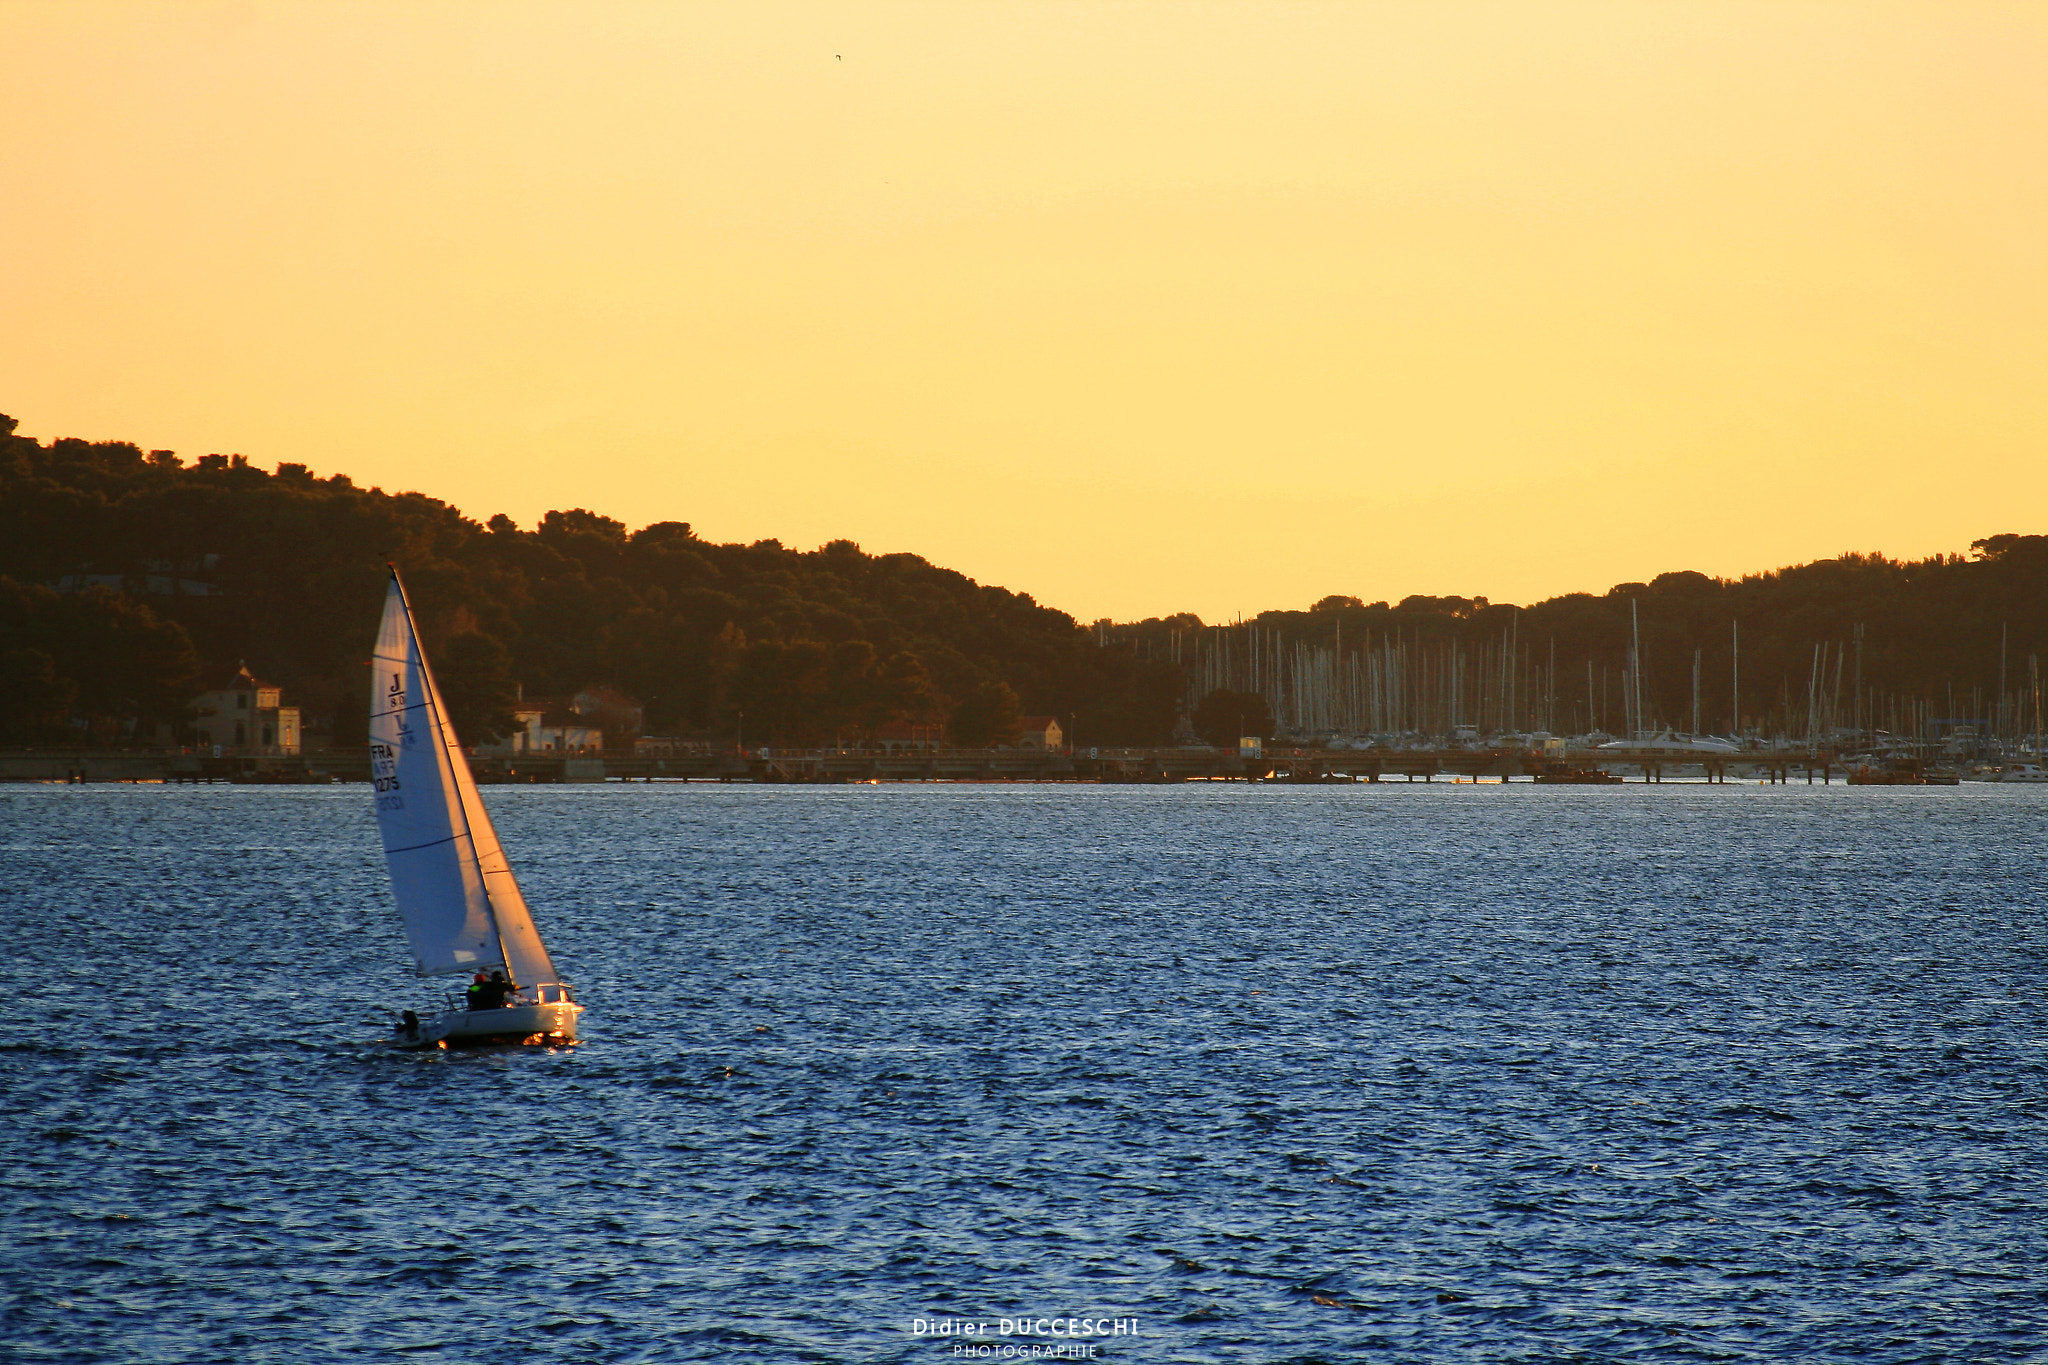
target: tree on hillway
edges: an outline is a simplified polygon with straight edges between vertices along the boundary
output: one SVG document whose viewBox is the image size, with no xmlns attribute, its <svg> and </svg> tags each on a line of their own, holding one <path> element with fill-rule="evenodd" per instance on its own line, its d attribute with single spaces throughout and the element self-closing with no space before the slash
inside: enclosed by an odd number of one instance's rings
<svg viewBox="0 0 2048 1365">
<path fill-rule="evenodd" d="M 871 728 L 893 721 L 914 721 L 926 716 L 932 705 L 932 688 L 929 673 L 922 661 L 912 652 L 898 651 L 883 661 L 876 673 L 868 712 L 864 719 Z"/>
<path fill-rule="evenodd" d="M 802 747 L 816 743 L 826 734 L 825 702 L 831 687 L 832 650 L 816 640 L 758 641 L 745 646 L 734 681 L 734 699 L 746 716 L 746 733 L 753 742 Z"/>
<path fill-rule="evenodd" d="M 948 738 L 954 747 L 981 748 L 1014 743 L 1021 733 L 1021 704 L 1014 690 L 1004 682 L 992 682 L 972 688 L 954 709 L 949 721 Z"/>
<path fill-rule="evenodd" d="M 496 638 L 479 632 L 467 632 L 453 636 L 441 651 L 434 674 L 456 734 L 468 745 L 491 742 L 513 733 L 517 726 L 511 710 L 517 699 L 509 652 Z"/>
<path fill-rule="evenodd" d="M 1275 732 L 1269 705 L 1259 693 L 1216 689 L 1196 706 L 1191 722 L 1197 734 L 1215 748 L 1235 748 L 1240 738 L 1254 736 L 1270 740 Z"/>
<path fill-rule="evenodd" d="M 107 743 L 130 731 L 146 733 L 153 724 L 179 721 L 195 686 L 198 659 L 184 627 L 156 616 L 148 606 L 99 586 L 74 595 L 0 576 L 0 679 L 17 714 L 7 728 L 48 736 L 58 723 L 81 726 L 93 742 Z"/>
<path fill-rule="evenodd" d="M 21 744 L 66 736 L 63 728 L 79 689 L 74 680 L 58 675 L 53 656 L 36 648 L 0 649 L 0 694 L 9 698 L 9 706 L 0 709 L 0 741 Z"/>
</svg>

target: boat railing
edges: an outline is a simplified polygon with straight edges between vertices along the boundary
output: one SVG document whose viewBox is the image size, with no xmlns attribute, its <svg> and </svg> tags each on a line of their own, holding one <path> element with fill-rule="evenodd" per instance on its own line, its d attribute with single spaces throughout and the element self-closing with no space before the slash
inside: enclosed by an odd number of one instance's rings
<svg viewBox="0 0 2048 1365">
<path fill-rule="evenodd" d="M 567 983 L 551 983 L 532 988 L 530 1000 L 522 998 L 530 994 L 522 991 L 518 997 L 508 1000 L 508 1004 L 532 1003 L 537 1004 L 566 1004 L 574 1002 L 573 988 Z M 468 1012 L 471 1008 L 467 995 L 445 990 L 443 997 L 445 1010 L 452 1012 Z"/>
</svg>

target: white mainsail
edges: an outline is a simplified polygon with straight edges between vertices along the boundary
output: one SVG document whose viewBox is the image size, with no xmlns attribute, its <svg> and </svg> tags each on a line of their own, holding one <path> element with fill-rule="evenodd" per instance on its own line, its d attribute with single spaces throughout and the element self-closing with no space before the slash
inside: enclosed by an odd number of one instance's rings
<svg viewBox="0 0 2048 1365">
<path fill-rule="evenodd" d="M 374 654 L 369 741 L 377 811 L 393 888 L 419 976 L 441 975 L 504 967 L 522 989 L 559 983 L 474 783 L 428 667 L 404 591 L 394 569 Z"/>
</svg>

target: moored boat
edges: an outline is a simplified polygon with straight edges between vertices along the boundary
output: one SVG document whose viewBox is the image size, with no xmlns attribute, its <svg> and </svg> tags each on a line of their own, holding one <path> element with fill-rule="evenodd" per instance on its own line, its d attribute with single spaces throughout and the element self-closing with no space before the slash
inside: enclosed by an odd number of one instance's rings
<svg viewBox="0 0 2048 1365">
<path fill-rule="evenodd" d="M 1580 767 L 1572 767 L 1562 762 L 1551 761 L 1544 764 L 1533 777 L 1533 782 L 1541 784 L 1576 784 L 1597 785 L 1620 784 L 1625 779 L 1604 770 Z"/>
<path fill-rule="evenodd" d="M 574 1042 L 582 1007 L 552 964 L 476 787 L 426 660 L 404 588 L 394 567 L 373 658 L 370 748 L 376 808 L 394 893 L 418 976 L 483 975 L 477 988 L 426 1019 L 408 1010 L 400 1027 L 400 1041 L 424 1047 L 501 1042 Z"/>
<path fill-rule="evenodd" d="M 1956 785 L 1957 778 L 1950 776 L 1946 778 L 1931 777 L 1917 759 L 1893 758 L 1878 762 L 1862 764 L 1848 770 L 1847 783 L 1853 785 L 1921 786 L 1930 785 Z"/>
</svg>

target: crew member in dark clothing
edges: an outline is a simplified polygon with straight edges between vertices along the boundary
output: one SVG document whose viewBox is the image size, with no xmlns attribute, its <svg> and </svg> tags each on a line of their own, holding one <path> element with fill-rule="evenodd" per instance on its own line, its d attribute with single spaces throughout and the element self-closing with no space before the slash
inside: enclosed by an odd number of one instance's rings
<svg viewBox="0 0 2048 1365">
<path fill-rule="evenodd" d="M 502 970 L 490 973 L 490 979 L 470 991 L 473 997 L 472 1009 L 491 1009 L 504 1007 L 508 998 L 514 993 L 515 989 L 506 979 Z"/>
<path fill-rule="evenodd" d="M 465 1008 L 472 1011 L 486 1007 L 483 1002 L 483 993 L 490 982 L 484 972 L 478 970 L 466 992 Z"/>
</svg>

